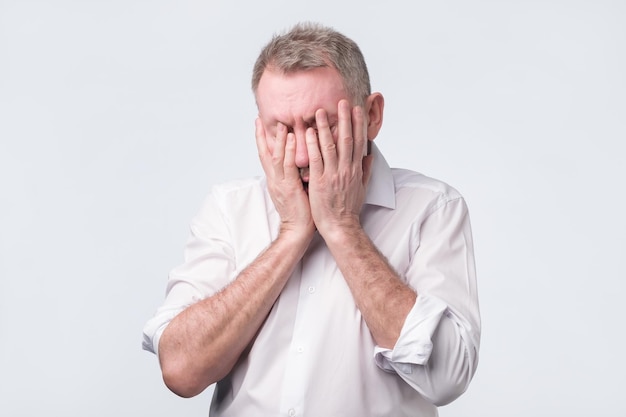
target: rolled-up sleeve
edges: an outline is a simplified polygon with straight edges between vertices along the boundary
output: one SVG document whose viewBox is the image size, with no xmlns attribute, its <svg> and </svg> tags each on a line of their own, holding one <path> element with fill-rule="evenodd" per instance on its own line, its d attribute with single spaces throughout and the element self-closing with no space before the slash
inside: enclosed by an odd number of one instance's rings
<svg viewBox="0 0 626 417">
<path fill-rule="evenodd" d="M 191 222 L 190 236 L 186 244 L 184 252 L 184 262 L 170 272 L 167 284 L 165 300 L 150 320 L 144 325 L 142 348 L 158 355 L 158 348 L 160 337 L 167 326 L 174 317 L 189 306 L 217 292 L 229 283 L 235 273 L 235 264 L 233 250 L 228 242 L 229 231 L 215 196 L 211 194 L 205 200 L 200 211 Z"/>
<path fill-rule="evenodd" d="M 375 361 L 382 370 L 396 373 L 423 396 L 436 405 L 444 405 L 455 399 L 465 391 L 477 368 L 480 337 L 480 319 L 477 293 L 472 236 L 467 208 L 462 197 L 441 200 L 424 219 L 413 226 L 410 246 L 415 248 L 404 278 L 417 292 L 418 296 L 404 323 L 401 333 L 393 349 L 375 348 Z"/>
</svg>

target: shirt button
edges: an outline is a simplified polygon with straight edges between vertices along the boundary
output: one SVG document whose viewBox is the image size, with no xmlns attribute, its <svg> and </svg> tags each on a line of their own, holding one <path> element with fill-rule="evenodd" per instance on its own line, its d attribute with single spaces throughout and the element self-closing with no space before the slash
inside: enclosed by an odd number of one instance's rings
<svg viewBox="0 0 626 417">
<path fill-rule="evenodd" d="M 293 408 L 288 410 L 288 414 L 290 417 L 294 417 L 296 414 L 295 408 L 294 410 Z"/>
<path fill-rule="evenodd" d="M 297 352 L 299 353 L 303 353 L 304 349 L 301 345 L 300 347 L 297 348 Z"/>
<path fill-rule="evenodd" d="M 308 288 L 308 292 L 311 294 L 313 294 L 315 291 L 315 287 L 311 286 Z"/>
</svg>

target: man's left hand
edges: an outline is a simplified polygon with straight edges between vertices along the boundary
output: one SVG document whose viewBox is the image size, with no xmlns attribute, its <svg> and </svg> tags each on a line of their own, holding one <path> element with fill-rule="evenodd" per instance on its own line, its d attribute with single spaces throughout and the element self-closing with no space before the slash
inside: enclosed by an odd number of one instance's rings
<svg viewBox="0 0 626 417">
<path fill-rule="evenodd" d="M 306 141 L 309 159 L 310 176 L 308 189 L 312 216 L 318 230 L 325 240 L 340 238 L 344 232 L 361 227 L 359 217 L 365 197 L 371 171 L 372 155 L 364 156 L 367 145 L 365 116 L 362 107 L 358 106 L 351 109 L 347 100 L 341 100 L 338 104 L 338 125 L 335 134 L 330 129 L 327 112 L 322 109 L 317 110 L 316 115 L 317 134 L 313 127 L 306 130 Z"/>
</svg>

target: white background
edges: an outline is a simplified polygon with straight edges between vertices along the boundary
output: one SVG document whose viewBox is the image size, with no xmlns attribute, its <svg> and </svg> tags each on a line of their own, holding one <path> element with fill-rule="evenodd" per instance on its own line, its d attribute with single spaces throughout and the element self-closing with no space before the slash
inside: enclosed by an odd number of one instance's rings
<svg viewBox="0 0 626 417">
<path fill-rule="evenodd" d="M 250 70 L 261 47 L 273 34 L 300 20 L 323 21 L 359 42 L 370 67 L 373 88 L 386 96 L 386 120 L 377 142 L 392 166 L 408 167 L 451 183 L 464 194 L 472 214 L 484 331 L 479 369 L 466 395 L 440 410 L 442 417 L 495 416 L 624 416 L 626 253 L 626 152 L 626 4 L 622 1 L 310 1 L 139 1 L 62 1 L 0 0 L 0 416 L 204 416 L 208 412 L 209 392 L 187 401 L 176 397 L 163 386 L 155 356 L 140 350 L 142 327 L 163 299 L 167 273 L 180 262 L 189 222 L 212 183 L 261 173 L 253 138 L 254 102 L 249 86 Z"/>
</svg>

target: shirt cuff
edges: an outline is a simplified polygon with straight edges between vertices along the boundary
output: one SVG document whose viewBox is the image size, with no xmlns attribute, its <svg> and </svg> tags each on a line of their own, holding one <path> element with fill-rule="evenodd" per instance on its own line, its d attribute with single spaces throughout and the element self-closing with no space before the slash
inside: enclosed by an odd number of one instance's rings
<svg viewBox="0 0 626 417">
<path fill-rule="evenodd" d="M 417 298 L 402 327 L 400 335 L 393 349 L 383 348 L 376 345 L 374 353 L 374 359 L 379 368 L 388 372 L 395 372 L 399 371 L 407 374 L 411 373 L 413 365 L 425 365 L 430 357 L 433 348 L 432 337 L 447 306 L 444 302 L 435 297 L 421 294 Z"/>
<path fill-rule="evenodd" d="M 154 353 L 158 358 L 158 350 L 160 338 L 163 332 L 172 319 L 183 310 L 186 308 L 184 307 L 177 306 L 175 307 L 161 307 L 155 316 L 146 323 L 143 330 L 143 335 L 142 348 L 147 351 Z"/>
</svg>

